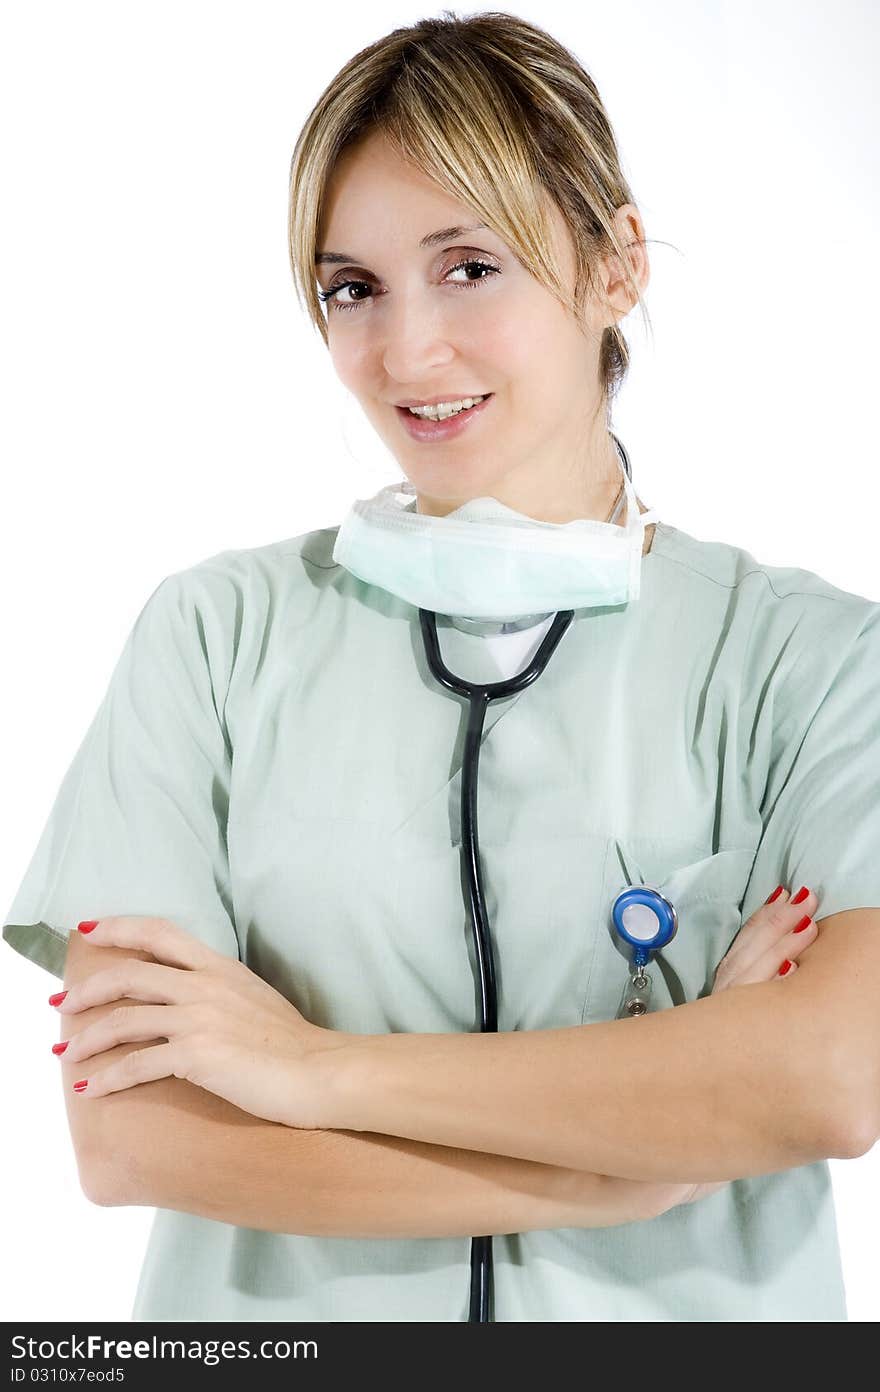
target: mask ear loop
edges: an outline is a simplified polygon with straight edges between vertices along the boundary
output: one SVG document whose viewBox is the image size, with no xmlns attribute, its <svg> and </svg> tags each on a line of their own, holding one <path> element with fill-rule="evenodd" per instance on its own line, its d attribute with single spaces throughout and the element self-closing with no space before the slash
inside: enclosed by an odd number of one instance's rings
<svg viewBox="0 0 880 1392">
<path fill-rule="evenodd" d="M 656 510 L 651 508 L 644 513 L 640 512 L 629 468 L 626 453 L 616 436 L 614 436 L 623 475 L 623 485 L 627 502 L 627 519 L 623 530 L 629 546 L 629 579 L 630 595 L 632 599 L 639 599 L 641 584 L 641 563 L 644 550 L 644 540 L 647 526 L 658 521 Z M 614 516 L 619 512 L 620 501 L 615 509 Z"/>
<path fill-rule="evenodd" d="M 659 520 L 656 509 L 649 509 L 640 514 L 631 475 L 631 468 L 628 455 L 624 447 L 613 432 L 610 432 L 617 448 L 618 456 L 623 476 L 623 488 L 627 501 L 627 520 L 624 528 L 625 532 L 641 531 L 642 549 L 644 544 L 644 534 L 648 525 L 655 523 Z M 622 500 L 619 496 L 610 521 L 616 521 Z"/>
<path fill-rule="evenodd" d="M 625 488 L 622 482 L 620 489 L 613 505 L 612 510 L 608 518 L 606 519 L 609 524 L 615 524 L 617 520 L 626 497 Z"/>
<path fill-rule="evenodd" d="M 630 536 L 639 528 L 643 515 L 639 513 L 638 505 L 629 467 L 628 456 L 615 435 L 614 438 L 618 451 L 618 455 L 623 477 L 623 488 L 627 504 L 627 515 L 624 530 Z M 644 537 L 644 531 L 642 526 L 642 542 Z"/>
</svg>

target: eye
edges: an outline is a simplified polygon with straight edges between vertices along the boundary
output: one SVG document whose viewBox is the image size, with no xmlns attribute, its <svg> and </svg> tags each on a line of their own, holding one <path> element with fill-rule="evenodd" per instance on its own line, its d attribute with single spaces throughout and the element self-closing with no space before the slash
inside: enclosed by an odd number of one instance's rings
<svg viewBox="0 0 880 1392">
<path fill-rule="evenodd" d="M 324 291 L 318 290 L 318 297 L 323 302 L 332 301 L 336 310 L 352 310 L 357 309 L 362 299 L 346 302 L 336 299 L 342 291 L 358 288 L 369 289 L 368 282 L 361 280 L 347 280 Z M 447 271 L 447 277 L 457 271 L 475 267 L 487 273 L 479 278 L 458 283 L 458 288 L 466 289 L 477 288 L 492 274 L 499 274 L 499 268 L 477 258 L 469 258 L 459 262 Z"/>
</svg>

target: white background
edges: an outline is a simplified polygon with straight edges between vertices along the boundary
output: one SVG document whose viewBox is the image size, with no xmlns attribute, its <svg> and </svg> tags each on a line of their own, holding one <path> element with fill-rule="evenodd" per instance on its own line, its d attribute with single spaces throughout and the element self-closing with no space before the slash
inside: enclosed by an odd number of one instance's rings
<svg viewBox="0 0 880 1392">
<path fill-rule="evenodd" d="M 84 3 L 5 6 L 0 51 L 2 147 L 2 461 L 3 779 L 0 899 L 10 905 L 69 762 L 96 710 L 133 619 L 162 577 L 226 548 L 254 547 L 337 522 L 350 502 L 401 476 L 333 374 L 324 346 L 298 307 L 287 262 L 286 211 L 288 164 L 300 125 L 328 81 L 356 51 L 396 26 L 440 11 L 413 4 L 336 4 L 330 14 L 288 3 Z M 664 0 L 515 6 L 569 46 L 592 73 L 606 102 L 651 245 L 650 340 L 636 311 L 626 322 L 635 362 L 614 414 L 640 496 L 666 520 L 700 538 L 741 545 L 763 562 L 809 568 L 841 587 L 878 600 L 876 381 L 878 197 L 878 12 L 871 0 Z M 0 953 L 5 1099 L 3 1319 L 128 1320 L 153 1210 L 94 1207 L 80 1191 L 52 1045 L 60 1035 L 47 997 L 61 982 L 3 945 Z M 876 1267 L 880 1146 L 858 1160 L 832 1162 L 851 1320 L 880 1317 Z"/>
</svg>

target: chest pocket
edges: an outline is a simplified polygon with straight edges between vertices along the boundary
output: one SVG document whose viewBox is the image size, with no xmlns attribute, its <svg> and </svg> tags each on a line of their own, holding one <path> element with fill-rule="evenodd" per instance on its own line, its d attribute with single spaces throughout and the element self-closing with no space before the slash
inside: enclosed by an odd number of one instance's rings
<svg viewBox="0 0 880 1392">
<path fill-rule="evenodd" d="M 615 1019 L 630 969 L 629 949 L 616 933 L 611 917 L 614 900 L 629 884 L 644 884 L 658 890 L 675 906 L 678 924 L 674 939 L 648 964 L 653 983 L 650 1011 L 667 1008 L 711 994 L 716 969 L 741 927 L 741 908 L 756 855 L 752 848 L 730 849 L 702 855 L 695 847 L 661 840 L 609 838 L 606 849 L 596 950 L 593 954 L 581 1022 Z"/>
</svg>

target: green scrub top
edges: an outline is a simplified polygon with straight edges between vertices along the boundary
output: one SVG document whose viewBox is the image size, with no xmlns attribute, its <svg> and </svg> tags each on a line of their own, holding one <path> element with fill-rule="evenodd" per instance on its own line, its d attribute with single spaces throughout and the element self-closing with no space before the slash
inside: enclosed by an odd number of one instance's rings
<svg viewBox="0 0 880 1392">
<path fill-rule="evenodd" d="M 354 577 L 331 559 L 336 526 L 260 547 L 223 551 L 161 581 L 134 622 L 99 709 L 73 758 L 2 931 L 11 947 L 62 977 L 68 936 L 80 920 L 122 914 L 166 915 L 225 955 L 239 956 L 318 1025 L 361 1033 L 477 1030 L 474 948 L 460 890 L 460 769 L 468 703 L 437 686 L 426 665 L 417 608 Z M 631 604 L 579 610 L 539 680 L 488 708 L 479 769 L 479 836 L 499 977 L 499 1031 L 538 1030 L 615 1019 L 628 969 L 610 923 L 612 900 L 631 881 L 652 883 L 678 907 L 679 932 L 654 964 L 653 1010 L 710 994 L 715 970 L 741 926 L 779 882 L 816 889 L 821 916 L 880 903 L 880 605 L 802 569 L 764 565 L 736 545 L 703 541 L 661 521 L 642 563 L 642 595 Z M 494 1236 L 495 1321 L 847 1320 L 829 1167 L 826 1161 L 732 1182 L 709 1197 L 656 1218 L 603 1228 L 552 1229 Z M 333 1238 L 267 1232 L 157 1209 L 133 1309 L 134 1320 L 465 1321 L 468 1307 L 470 1238 Z M 461 676 L 487 680 L 499 675 L 489 644 L 439 618 L 441 654 Z"/>
</svg>

